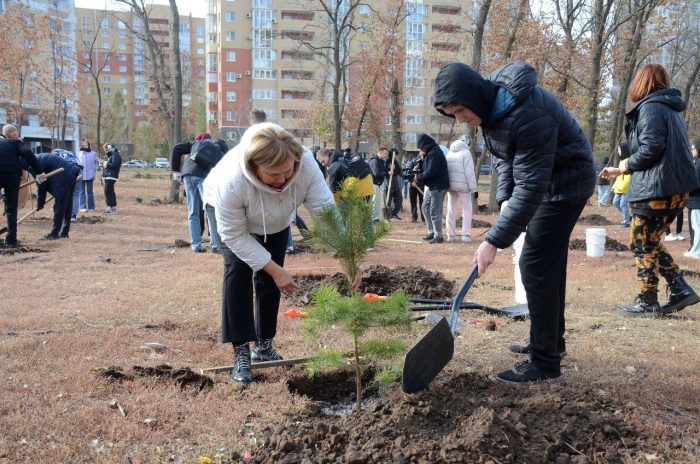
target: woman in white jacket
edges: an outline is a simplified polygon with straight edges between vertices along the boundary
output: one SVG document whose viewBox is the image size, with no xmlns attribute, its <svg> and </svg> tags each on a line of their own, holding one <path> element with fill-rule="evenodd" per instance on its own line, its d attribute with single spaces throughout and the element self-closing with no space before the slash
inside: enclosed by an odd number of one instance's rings
<svg viewBox="0 0 700 464">
<path fill-rule="evenodd" d="M 225 155 L 207 177 L 204 184 L 204 197 L 206 204 L 214 207 L 218 228 L 223 244 L 224 268 L 222 314 L 222 343 L 233 343 L 235 363 L 233 382 L 248 383 L 252 381 L 250 362 L 282 359 L 271 344 L 275 336 L 280 297 L 280 292 L 289 293 L 299 289 L 290 275 L 283 267 L 290 225 L 295 217 L 296 207 L 303 203 L 313 217 L 326 207 L 334 207 L 333 197 L 310 151 L 301 146 L 292 135 L 276 124 L 262 123 L 251 127 L 245 132 L 240 143 Z M 252 354 L 248 344 L 256 342 Z"/>
<path fill-rule="evenodd" d="M 448 241 L 457 241 L 455 230 L 457 206 L 457 202 L 461 203 L 462 217 L 461 240 L 467 242 L 471 242 L 472 201 L 471 203 L 472 194 L 477 191 L 477 184 L 472 156 L 467 138 L 463 137 L 451 143 L 449 152 L 446 156 L 450 182 L 450 188 L 447 194 L 447 211 L 446 224 Z"/>
</svg>

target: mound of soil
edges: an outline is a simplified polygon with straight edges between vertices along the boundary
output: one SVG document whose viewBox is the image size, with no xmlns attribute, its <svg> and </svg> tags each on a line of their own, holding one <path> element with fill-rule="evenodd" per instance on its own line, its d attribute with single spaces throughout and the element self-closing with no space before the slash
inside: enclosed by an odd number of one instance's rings
<svg viewBox="0 0 700 464">
<path fill-rule="evenodd" d="M 494 382 L 485 377 L 463 374 L 451 379 L 430 391 L 410 396 L 402 394 L 398 388 L 374 401 L 366 410 L 343 417 L 323 417 L 312 411 L 289 419 L 274 429 L 268 428 L 263 431 L 260 448 L 252 450 L 252 462 L 298 463 L 303 462 L 326 463 L 356 463 L 413 462 L 448 463 L 479 462 L 543 462 L 579 464 L 593 462 L 639 462 L 652 453 L 663 463 L 669 444 L 648 440 L 624 422 L 619 412 L 623 407 L 614 403 L 605 391 L 583 391 L 563 386 L 545 386 L 538 395 L 528 388 L 515 388 Z"/>
<path fill-rule="evenodd" d="M 681 272 L 683 276 L 691 277 L 696 278 L 700 278 L 700 272 L 688 269 L 681 269 Z"/>
<path fill-rule="evenodd" d="M 488 228 L 492 227 L 492 224 L 487 221 L 485 221 L 477 219 L 473 219 L 472 222 L 472 227 L 477 228 Z M 461 223 L 460 226 L 461 228 Z"/>
<path fill-rule="evenodd" d="M 198 374 L 187 367 L 174 370 L 172 366 L 165 364 L 154 367 L 149 367 L 135 366 L 130 370 L 123 369 L 119 366 L 112 366 L 105 368 L 101 368 L 96 371 L 98 376 L 118 381 L 127 380 L 133 380 L 138 377 L 155 377 L 167 380 L 171 380 L 178 384 L 183 389 L 192 386 L 198 391 L 212 388 L 214 383 L 212 379 L 206 376 Z"/>
<path fill-rule="evenodd" d="M 45 253 L 50 250 L 45 250 L 37 248 L 32 248 L 27 246 L 21 245 L 17 247 L 8 247 L 4 242 L 0 242 L 0 256 L 11 256 L 15 254 L 28 253 Z"/>
<path fill-rule="evenodd" d="M 316 254 L 321 252 L 319 250 L 311 246 L 308 242 L 300 241 L 295 241 L 293 242 L 294 248 L 296 253 L 312 253 Z"/>
<path fill-rule="evenodd" d="M 80 216 L 76 219 L 75 223 L 87 224 L 93 224 L 105 222 L 105 218 L 100 216 Z"/>
<path fill-rule="evenodd" d="M 576 221 L 583 224 L 594 225 L 610 225 L 615 224 L 610 221 L 602 215 L 594 214 L 586 216 L 582 216 Z"/>
<path fill-rule="evenodd" d="M 373 265 L 364 270 L 359 290 L 363 293 L 375 293 L 381 295 L 388 295 L 398 290 L 405 290 L 410 296 L 435 299 L 448 299 L 453 297 L 453 291 L 454 283 L 446 279 L 442 273 L 429 271 L 421 267 L 411 266 L 403 266 L 392 269 L 382 265 Z M 347 281 L 347 277 L 342 273 L 337 273 L 331 276 L 325 275 L 300 275 L 295 277 L 295 281 L 300 288 L 297 292 L 284 297 L 294 305 L 301 306 L 310 303 L 313 292 L 322 284 L 327 284 L 337 288 L 342 295 L 350 295 L 350 287 Z"/>
<path fill-rule="evenodd" d="M 176 239 L 174 242 L 174 246 L 177 248 L 185 248 L 190 247 L 190 242 L 180 239 Z"/>
<path fill-rule="evenodd" d="M 606 237 L 605 248 L 606 251 L 629 251 L 629 246 L 609 237 Z M 569 244 L 569 250 L 586 250 L 586 243 L 585 239 L 572 239 Z"/>
</svg>

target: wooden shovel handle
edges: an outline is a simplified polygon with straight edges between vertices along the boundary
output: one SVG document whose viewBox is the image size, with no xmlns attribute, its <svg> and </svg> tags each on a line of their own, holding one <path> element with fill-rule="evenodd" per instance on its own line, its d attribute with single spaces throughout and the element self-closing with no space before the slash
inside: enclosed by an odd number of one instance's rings
<svg viewBox="0 0 700 464">
<path fill-rule="evenodd" d="M 51 177 L 64 171 L 64 168 L 59 168 L 47 174 L 44 177 L 45 179 Z M 32 180 L 20 185 L 20 189 L 32 185 L 36 183 L 36 179 L 32 179 Z"/>
</svg>

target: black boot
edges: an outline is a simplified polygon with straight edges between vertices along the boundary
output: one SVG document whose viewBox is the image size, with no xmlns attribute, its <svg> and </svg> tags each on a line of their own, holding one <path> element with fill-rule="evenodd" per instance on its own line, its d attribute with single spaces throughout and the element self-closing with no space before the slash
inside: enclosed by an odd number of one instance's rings
<svg viewBox="0 0 700 464">
<path fill-rule="evenodd" d="M 670 296 L 668 302 L 661 307 L 662 314 L 670 314 L 681 310 L 688 306 L 693 305 L 700 302 L 700 297 L 685 280 L 681 275 L 676 275 L 669 283 L 668 287 L 670 291 Z"/>
<path fill-rule="evenodd" d="M 272 339 L 263 339 L 256 343 L 251 355 L 251 359 L 256 362 L 260 362 L 282 360 L 282 356 L 277 353 L 272 344 Z"/>
<path fill-rule="evenodd" d="M 515 344 L 509 346 L 509 351 L 515 354 L 527 354 L 527 355 L 531 354 L 532 348 L 531 344 L 532 343 L 528 342 L 522 345 Z M 558 352 L 562 359 L 567 355 L 566 350 Z"/>
<path fill-rule="evenodd" d="M 637 297 L 634 304 L 620 307 L 617 309 L 625 315 L 632 316 L 661 316 L 661 309 L 658 302 L 657 292 L 642 292 Z"/>
<path fill-rule="evenodd" d="M 246 384 L 252 382 L 252 374 L 250 365 L 251 361 L 251 355 L 248 342 L 234 347 L 234 355 L 235 363 L 232 378 L 234 382 Z"/>
</svg>

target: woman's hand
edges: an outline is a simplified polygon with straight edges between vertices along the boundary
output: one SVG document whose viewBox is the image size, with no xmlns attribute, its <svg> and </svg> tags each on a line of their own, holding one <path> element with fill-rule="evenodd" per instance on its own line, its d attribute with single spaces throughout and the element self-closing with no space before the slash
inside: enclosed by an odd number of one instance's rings
<svg viewBox="0 0 700 464">
<path fill-rule="evenodd" d="M 610 167 L 605 167 L 601 172 L 599 176 L 605 180 L 609 180 L 622 174 L 623 172 L 620 168 Z"/>
<path fill-rule="evenodd" d="M 484 240 L 478 248 L 474 256 L 473 263 L 478 265 L 478 277 L 481 277 L 485 273 L 487 268 L 494 262 L 497 252 L 497 247 L 485 241 Z"/>
<path fill-rule="evenodd" d="M 300 289 L 299 287 L 294 281 L 291 275 L 286 270 L 275 263 L 271 259 L 262 269 L 271 276 L 281 292 L 285 294 L 294 292 Z"/>
</svg>

